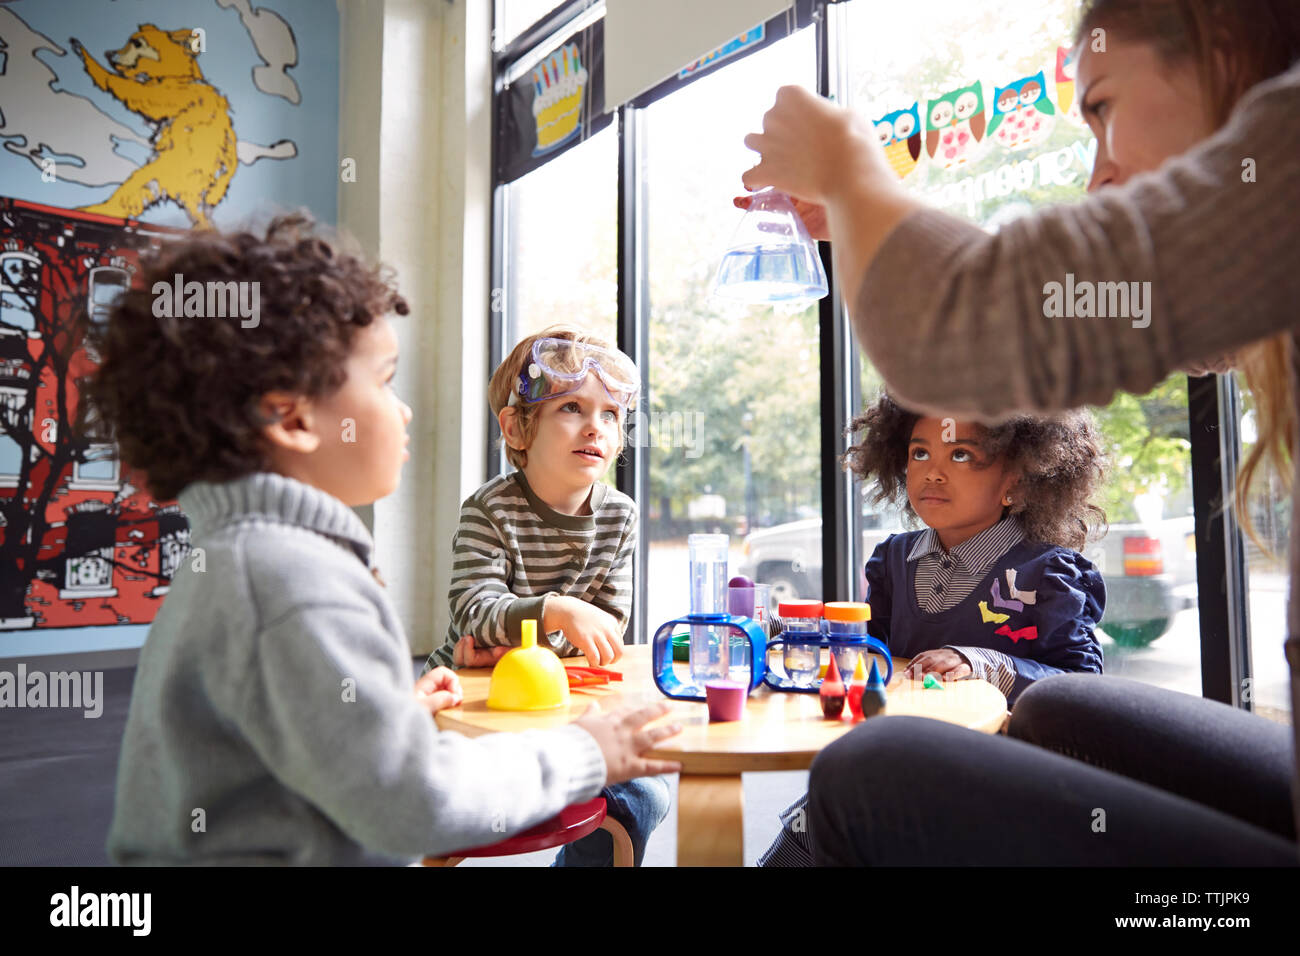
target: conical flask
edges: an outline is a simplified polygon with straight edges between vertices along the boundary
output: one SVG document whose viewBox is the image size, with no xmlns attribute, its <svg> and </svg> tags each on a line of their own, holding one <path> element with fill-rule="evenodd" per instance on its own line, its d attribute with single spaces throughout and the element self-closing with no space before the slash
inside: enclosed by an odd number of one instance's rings
<svg viewBox="0 0 1300 956">
<path fill-rule="evenodd" d="M 827 281 L 816 246 L 787 194 L 769 189 L 754 194 L 749 209 L 739 225 L 723 258 L 711 291 L 715 295 L 752 303 L 808 301 L 822 298 L 828 294 Z"/>
</svg>

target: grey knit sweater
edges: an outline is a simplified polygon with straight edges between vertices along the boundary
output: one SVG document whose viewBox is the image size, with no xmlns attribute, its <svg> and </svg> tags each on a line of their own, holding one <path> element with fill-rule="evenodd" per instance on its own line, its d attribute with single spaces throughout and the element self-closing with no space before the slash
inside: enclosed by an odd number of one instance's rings
<svg viewBox="0 0 1300 956">
<path fill-rule="evenodd" d="M 1076 205 L 1051 208 L 1009 223 L 994 235 L 931 209 L 912 213 L 886 239 L 852 302 L 858 340 L 898 398 L 930 414 L 990 420 L 1015 411 L 1050 411 L 1086 404 L 1107 405 L 1119 389 L 1143 395 L 1173 371 L 1281 333 L 1288 336 L 1296 382 L 1297 330 L 1300 324 L 1300 75 L 1300 66 L 1255 87 L 1238 104 L 1225 128 L 1188 153 Z M 1046 306 L 1050 284 L 1079 286 L 1080 282 L 1150 282 L 1146 319 L 1060 317 Z M 1300 542 L 1292 527 L 1289 617 L 1285 651 L 1291 670 L 1293 726 L 1300 712 Z M 1283 653 L 1276 636 L 1260 634 L 1255 655 Z M 1300 475 L 1294 483 L 1292 513 L 1300 516 Z M 1300 832 L 1299 778 L 1292 785 Z"/>
<path fill-rule="evenodd" d="M 276 474 L 256 474 L 227 484 L 192 484 L 179 498 L 192 527 L 192 547 L 142 647 L 124 738 L 108 850 L 113 861 L 126 864 L 403 864 L 421 856 L 489 844 L 599 793 L 607 772 L 596 740 L 578 727 L 474 738 L 438 731 L 432 718 L 413 698 L 412 656 L 393 608 L 370 570 L 372 538 L 351 509 L 323 491 Z"/>
</svg>

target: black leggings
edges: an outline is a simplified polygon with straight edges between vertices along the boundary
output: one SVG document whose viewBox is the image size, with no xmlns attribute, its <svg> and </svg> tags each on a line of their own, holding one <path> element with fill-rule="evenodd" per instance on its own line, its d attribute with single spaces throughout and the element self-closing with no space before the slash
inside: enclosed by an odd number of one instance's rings
<svg viewBox="0 0 1300 956">
<path fill-rule="evenodd" d="M 908 717 L 874 718 L 825 749 L 811 767 L 808 828 L 815 862 L 821 865 L 1296 865 L 1300 862 L 1289 795 L 1294 766 L 1289 728 L 1211 701 L 1124 679 L 1064 674 L 1037 682 L 1018 699 L 1007 737 L 985 735 L 938 721 Z"/>
</svg>

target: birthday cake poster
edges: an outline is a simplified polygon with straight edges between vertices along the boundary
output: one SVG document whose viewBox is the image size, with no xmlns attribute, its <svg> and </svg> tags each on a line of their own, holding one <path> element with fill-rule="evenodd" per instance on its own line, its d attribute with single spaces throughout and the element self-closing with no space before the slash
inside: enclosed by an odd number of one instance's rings
<svg viewBox="0 0 1300 956">
<path fill-rule="evenodd" d="M 605 128 L 613 119 L 604 109 L 603 56 L 603 21 L 598 21 L 536 61 L 509 84 L 499 101 L 498 182 L 515 180 Z"/>
</svg>

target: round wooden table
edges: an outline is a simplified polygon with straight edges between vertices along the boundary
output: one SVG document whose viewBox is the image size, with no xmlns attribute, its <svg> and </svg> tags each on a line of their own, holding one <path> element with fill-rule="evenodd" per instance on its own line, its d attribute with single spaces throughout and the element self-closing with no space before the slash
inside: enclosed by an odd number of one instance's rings
<svg viewBox="0 0 1300 956">
<path fill-rule="evenodd" d="M 764 686 L 749 696 L 742 721 L 710 724 L 704 702 L 670 701 L 673 710 L 661 720 L 681 723 L 683 732 L 662 742 L 649 755 L 682 763 L 678 792 L 678 865 L 743 865 L 743 772 L 806 770 L 823 747 L 858 725 L 848 720 L 828 721 L 822 715 L 817 694 L 772 692 Z M 464 693 L 462 706 L 437 713 L 437 726 L 473 737 L 486 733 L 558 727 L 573 721 L 597 700 L 603 709 L 666 700 L 653 683 L 649 645 L 626 646 L 623 658 L 610 668 L 622 672 L 625 680 L 601 687 L 574 689 L 569 707 L 546 712 L 506 712 L 489 710 L 486 705 L 491 669 L 485 668 L 459 670 Z M 994 686 L 976 679 L 946 683 L 942 689 L 923 689 L 921 682 L 901 677 L 907 659 L 894 658 L 895 674 L 888 688 L 887 715 L 913 715 L 948 721 L 982 732 L 997 733 L 1006 717 L 1006 699 Z"/>
</svg>

